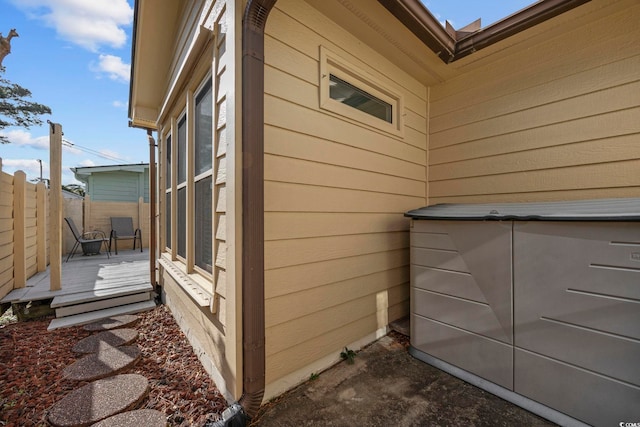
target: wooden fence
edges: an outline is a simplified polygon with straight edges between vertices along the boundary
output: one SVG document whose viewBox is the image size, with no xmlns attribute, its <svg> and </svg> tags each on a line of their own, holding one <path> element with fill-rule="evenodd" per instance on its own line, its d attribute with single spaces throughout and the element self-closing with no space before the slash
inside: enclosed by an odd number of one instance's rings
<svg viewBox="0 0 640 427">
<path fill-rule="evenodd" d="M 26 174 L 18 170 L 13 176 L 2 171 L 2 162 L 0 158 L 0 299 L 12 290 L 24 287 L 28 278 L 41 271 L 45 270 L 49 262 L 48 243 L 48 191 L 44 183 L 33 184 L 26 181 Z"/>
<path fill-rule="evenodd" d="M 150 234 L 149 217 L 149 208 L 150 204 L 143 201 L 140 197 L 137 203 L 127 202 L 99 201 L 93 201 L 89 196 L 85 196 L 84 203 L 84 231 L 92 231 L 99 230 L 104 232 L 107 238 L 109 236 L 111 228 L 110 221 L 110 217 L 132 217 L 134 228 L 140 228 L 142 232 L 142 241 L 143 247 L 147 248 Z M 123 248 L 128 248 L 129 241 L 123 241 Z"/>
</svg>

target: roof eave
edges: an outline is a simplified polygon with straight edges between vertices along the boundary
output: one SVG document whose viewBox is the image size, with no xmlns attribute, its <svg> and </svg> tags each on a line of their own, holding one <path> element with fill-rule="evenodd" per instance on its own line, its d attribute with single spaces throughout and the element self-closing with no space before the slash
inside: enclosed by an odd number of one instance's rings
<svg viewBox="0 0 640 427">
<path fill-rule="evenodd" d="M 592 0 L 542 0 L 485 28 L 464 36 L 459 40 L 454 39 L 439 22 L 422 4 L 419 0 L 377 0 L 421 40 L 445 63 L 450 63 L 467 56 L 472 53 L 492 45 L 500 41 L 586 3 Z"/>
</svg>

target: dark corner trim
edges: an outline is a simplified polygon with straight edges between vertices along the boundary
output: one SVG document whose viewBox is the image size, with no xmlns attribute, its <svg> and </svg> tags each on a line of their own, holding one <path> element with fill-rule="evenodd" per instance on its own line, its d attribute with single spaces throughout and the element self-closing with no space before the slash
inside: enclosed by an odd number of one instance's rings
<svg viewBox="0 0 640 427">
<path fill-rule="evenodd" d="M 264 33 L 268 16 L 277 0 L 249 0 L 245 9 L 242 25 L 242 218 L 242 314 L 243 370 L 243 393 L 239 402 L 251 418 L 256 414 L 262 402 L 265 388 L 265 315 L 264 292 Z"/>
</svg>

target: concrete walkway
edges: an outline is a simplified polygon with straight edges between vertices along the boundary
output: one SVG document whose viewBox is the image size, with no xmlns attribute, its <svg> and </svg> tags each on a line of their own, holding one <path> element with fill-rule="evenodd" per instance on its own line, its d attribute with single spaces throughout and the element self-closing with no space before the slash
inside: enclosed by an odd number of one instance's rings
<svg viewBox="0 0 640 427">
<path fill-rule="evenodd" d="M 357 354 L 353 365 L 342 362 L 324 373 L 263 407 L 251 425 L 264 427 L 311 426 L 335 427 L 440 426 L 552 426 L 555 425 L 503 400 L 424 363 L 410 356 L 404 347 L 388 335 Z"/>
</svg>

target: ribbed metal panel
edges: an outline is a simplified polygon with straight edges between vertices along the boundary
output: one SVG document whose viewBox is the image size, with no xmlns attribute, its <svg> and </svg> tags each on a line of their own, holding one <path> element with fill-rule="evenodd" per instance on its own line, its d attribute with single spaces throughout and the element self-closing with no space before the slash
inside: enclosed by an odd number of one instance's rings
<svg viewBox="0 0 640 427">
<path fill-rule="evenodd" d="M 434 220 L 534 220 L 573 221 L 640 221 L 640 198 L 630 198 L 628 199 L 606 199 L 554 202 L 538 203 L 471 204 L 439 204 L 412 210 L 404 215 L 415 219 Z"/>
</svg>

